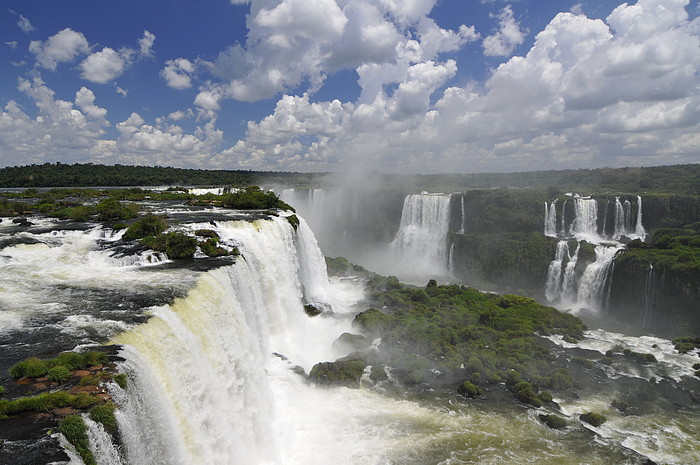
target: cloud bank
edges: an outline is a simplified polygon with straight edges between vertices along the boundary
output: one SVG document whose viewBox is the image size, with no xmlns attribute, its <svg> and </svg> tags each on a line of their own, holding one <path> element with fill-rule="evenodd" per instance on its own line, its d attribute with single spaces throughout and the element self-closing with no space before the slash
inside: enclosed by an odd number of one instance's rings
<svg viewBox="0 0 700 465">
<path fill-rule="evenodd" d="M 620 4 L 604 20 L 585 17 L 580 6 L 556 15 L 542 30 L 533 34 L 524 55 L 511 55 L 522 48 L 529 33 L 510 4 L 494 12 L 492 28 L 479 31 L 465 24 L 453 29 L 442 28 L 430 15 L 436 0 L 401 2 L 394 0 L 253 0 L 249 2 L 247 41 L 233 44 L 209 56 L 167 58 L 159 68 L 163 84 L 176 92 L 193 92 L 192 107 L 168 113 L 149 123 L 136 110 L 122 122 L 111 123 L 92 90 L 82 85 L 73 101 L 56 99 L 38 72 L 54 72 L 59 65 L 72 63 L 86 82 L 97 85 L 116 81 L 140 57 L 153 57 L 154 35 L 146 31 L 135 48 L 92 47 L 82 33 L 66 28 L 44 41 L 32 41 L 28 47 L 36 60 L 34 75 L 19 79 L 18 88 L 33 102 L 35 115 L 11 99 L 0 113 L 0 152 L 13 155 L 6 164 L 51 161 L 60 153 L 73 153 L 75 160 L 221 168 L 305 170 L 339 170 L 358 165 L 387 172 L 512 171 L 579 167 L 644 165 L 697 162 L 700 151 L 700 21 L 688 17 L 688 0 L 640 0 L 635 4 Z M 262 119 L 247 122 L 245 136 L 228 142 L 217 114 L 232 100 L 252 102 L 276 99 L 273 111 Z M 355 72 L 359 96 L 351 101 L 316 98 L 334 73 Z M 459 71 L 468 65 L 463 50 L 476 47 L 487 57 L 506 57 L 480 82 Z"/>
</svg>

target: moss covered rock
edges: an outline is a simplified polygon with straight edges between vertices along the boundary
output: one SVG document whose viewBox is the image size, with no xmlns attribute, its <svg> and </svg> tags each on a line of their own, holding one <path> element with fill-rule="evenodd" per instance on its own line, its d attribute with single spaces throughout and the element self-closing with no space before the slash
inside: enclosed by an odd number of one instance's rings
<svg viewBox="0 0 700 465">
<path fill-rule="evenodd" d="M 360 379 L 366 366 L 366 362 L 359 360 L 340 360 L 333 362 L 322 362 L 314 365 L 308 377 L 316 383 L 328 385 L 341 385 L 351 387 L 359 387 Z"/>
</svg>

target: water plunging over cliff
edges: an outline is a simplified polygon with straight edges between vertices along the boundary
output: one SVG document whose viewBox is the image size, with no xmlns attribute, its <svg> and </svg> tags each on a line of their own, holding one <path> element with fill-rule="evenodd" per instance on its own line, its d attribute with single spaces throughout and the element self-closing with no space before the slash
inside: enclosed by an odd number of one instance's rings
<svg viewBox="0 0 700 465">
<path fill-rule="evenodd" d="M 396 259 L 409 266 L 421 267 L 422 274 L 426 271 L 439 274 L 447 272 L 448 259 L 447 248 L 447 235 L 449 228 L 449 210 L 451 194 L 433 194 L 423 193 L 410 195 L 405 198 L 402 213 L 400 228 L 395 239 L 390 243 L 389 247 Z"/>
</svg>

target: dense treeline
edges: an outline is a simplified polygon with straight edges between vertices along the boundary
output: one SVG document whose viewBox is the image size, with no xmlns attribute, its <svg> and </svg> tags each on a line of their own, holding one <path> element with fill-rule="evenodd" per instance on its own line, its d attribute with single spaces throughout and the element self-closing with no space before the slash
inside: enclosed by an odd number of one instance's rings
<svg viewBox="0 0 700 465">
<path fill-rule="evenodd" d="M 621 192 L 636 193 L 649 192 L 700 195 L 700 164 L 682 165 L 633 168 L 610 168 L 508 173 L 440 174 L 430 175 L 403 175 L 375 174 L 366 176 L 367 180 L 375 184 L 390 187 L 449 192 L 475 188 L 503 187 L 530 188 L 558 188 L 589 193 L 600 192 Z M 320 187 L 324 184 L 337 181 L 337 177 L 325 178 L 327 173 L 306 173 L 189 169 L 159 167 L 117 165 L 46 163 L 39 165 L 0 168 L 0 188 L 39 187 L 129 186 L 182 185 L 232 185 L 236 186 L 254 184 L 262 185 L 283 184 L 298 187 Z"/>
<path fill-rule="evenodd" d="M 466 188 L 508 187 L 525 188 L 561 188 L 568 192 L 575 191 L 584 192 L 588 194 L 610 192 L 642 193 L 646 192 L 673 193 L 689 195 L 700 195 L 700 164 L 679 165 L 650 167 L 608 168 L 549 171 L 538 171 L 518 173 L 495 173 L 432 175 L 416 176 L 417 188 L 429 189 L 433 186 L 442 186 L 445 192 L 462 190 Z"/>
<path fill-rule="evenodd" d="M 0 169 L 0 187 L 5 188 L 115 186 L 212 185 L 242 186 L 244 185 L 259 184 L 261 179 L 272 179 L 282 183 L 288 177 L 300 178 L 307 175 L 294 173 L 268 173 L 248 171 L 223 170 L 184 169 L 168 167 L 160 167 L 117 165 L 111 166 L 88 163 L 82 164 L 45 163 L 41 165 L 33 165 L 17 167 L 8 167 Z"/>
</svg>

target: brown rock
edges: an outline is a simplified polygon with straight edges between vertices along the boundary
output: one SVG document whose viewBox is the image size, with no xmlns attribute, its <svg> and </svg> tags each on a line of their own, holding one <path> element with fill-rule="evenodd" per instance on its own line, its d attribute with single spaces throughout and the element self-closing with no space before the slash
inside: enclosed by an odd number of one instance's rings
<svg viewBox="0 0 700 465">
<path fill-rule="evenodd" d="M 101 365 L 97 365 L 89 367 L 88 370 L 92 372 L 100 371 L 103 367 L 105 365 L 99 364 Z"/>
<path fill-rule="evenodd" d="M 23 385 L 25 385 L 32 384 L 32 380 L 26 377 L 23 377 L 16 381 L 16 384 Z"/>
<path fill-rule="evenodd" d="M 88 376 L 91 374 L 90 371 L 84 370 L 76 370 L 78 371 L 74 371 L 73 374 L 74 376 L 83 377 Z"/>
<path fill-rule="evenodd" d="M 96 397 L 103 401 L 108 402 L 106 401 L 111 401 L 112 399 L 111 395 L 110 395 L 106 393 L 101 393 L 96 395 Z"/>
<path fill-rule="evenodd" d="M 37 384 L 33 384 L 32 387 L 33 389 L 38 391 L 40 390 L 44 390 L 48 388 L 48 385 L 43 383 L 35 383 Z"/>
<path fill-rule="evenodd" d="M 44 377 L 36 378 L 36 380 L 34 380 L 38 383 L 45 383 L 49 381 L 49 378 L 45 376 Z"/>
<path fill-rule="evenodd" d="M 100 392 L 100 388 L 97 386 L 89 385 L 85 385 L 87 386 L 76 386 L 72 387 L 69 389 L 69 393 L 73 394 L 77 394 L 85 392 L 85 393 L 92 394 L 97 394 Z"/>
<path fill-rule="evenodd" d="M 53 410 L 53 414 L 60 416 L 68 416 L 73 415 L 78 413 L 80 412 L 76 409 L 71 407 L 66 407 L 62 408 L 58 408 Z"/>
</svg>

